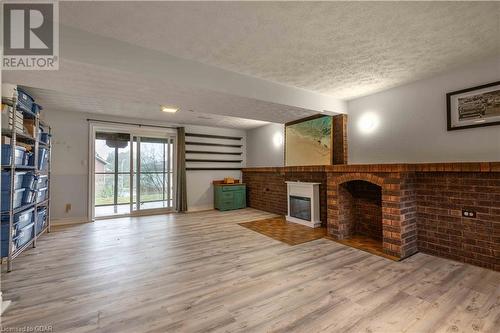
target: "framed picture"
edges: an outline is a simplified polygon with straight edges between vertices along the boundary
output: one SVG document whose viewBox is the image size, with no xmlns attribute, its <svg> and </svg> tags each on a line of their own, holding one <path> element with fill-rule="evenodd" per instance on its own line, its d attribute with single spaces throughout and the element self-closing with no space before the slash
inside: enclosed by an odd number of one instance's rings
<svg viewBox="0 0 500 333">
<path fill-rule="evenodd" d="M 285 124 L 285 166 L 292 166 L 317 165 L 327 165 L 332 164 L 333 152 L 333 146 L 332 142 L 333 138 L 332 133 L 333 120 L 331 116 L 323 115 L 314 116 L 302 119 Z"/>
<path fill-rule="evenodd" d="M 496 125 L 500 125 L 500 81 L 492 83 L 448 93 L 446 94 L 447 104 L 447 125 L 448 131 L 461 129 Z"/>
</svg>

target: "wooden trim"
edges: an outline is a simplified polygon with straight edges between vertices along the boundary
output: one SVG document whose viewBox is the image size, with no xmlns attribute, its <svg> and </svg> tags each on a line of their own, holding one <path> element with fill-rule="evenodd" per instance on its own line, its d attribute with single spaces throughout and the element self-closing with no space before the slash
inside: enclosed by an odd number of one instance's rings
<svg viewBox="0 0 500 333">
<path fill-rule="evenodd" d="M 348 159 L 347 134 L 347 127 L 348 115 L 344 114 L 333 116 L 332 121 L 333 128 L 332 131 L 332 147 L 333 151 L 332 158 L 332 165 L 343 165 L 347 164 Z"/>
<path fill-rule="evenodd" d="M 234 183 L 224 183 L 224 180 L 213 180 L 212 183 L 214 185 L 222 185 L 226 186 L 237 185 L 242 185 L 244 184 L 239 182 L 241 181 L 238 179 L 234 179 Z"/>
<path fill-rule="evenodd" d="M 214 135 L 202 134 L 190 133 L 186 133 L 185 136 L 192 137 L 196 137 L 209 138 L 218 139 L 237 140 L 242 140 L 242 137 L 224 136 Z"/>
<path fill-rule="evenodd" d="M 334 163 L 334 155 L 335 151 L 334 146 L 334 118 L 332 115 L 331 119 L 330 138 L 330 165 L 333 165 Z"/>
<path fill-rule="evenodd" d="M 307 117 L 299 119 L 285 123 L 285 127 L 288 126 L 300 123 L 302 122 L 311 120 L 326 116 L 331 116 L 326 114 L 321 113 Z"/>
<path fill-rule="evenodd" d="M 462 162 L 460 163 L 446 162 L 444 163 L 407 163 L 385 164 L 357 164 L 335 165 L 320 165 L 298 166 L 276 167 L 248 167 L 242 168 L 242 172 L 268 172 L 275 173 L 298 172 L 321 172 L 334 173 L 338 172 L 343 173 L 359 172 L 366 173 L 373 173 L 382 172 L 386 173 L 437 172 L 479 172 L 483 173 L 496 172 L 500 172 L 500 162 Z"/>
</svg>

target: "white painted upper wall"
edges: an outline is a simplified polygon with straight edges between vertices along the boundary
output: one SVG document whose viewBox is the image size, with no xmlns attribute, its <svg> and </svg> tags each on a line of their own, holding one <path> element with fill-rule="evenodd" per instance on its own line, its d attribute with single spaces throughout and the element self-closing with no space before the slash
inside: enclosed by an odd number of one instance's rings
<svg viewBox="0 0 500 333">
<path fill-rule="evenodd" d="M 279 167 L 284 165 L 284 124 L 269 124 L 253 129 L 247 131 L 247 167 Z"/>
<path fill-rule="evenodd" d="M 439 76 L 419 81 L 364 97 L 348 101 L 348 132 L 349 164 L 370 163 L 453 162 L 500 161 L 500 126 L 494 126 L 452 131 L 447 131 L 446 93 L 476 86 L 500 80 L 500 58 L 467 66 Z M 373 118 L 371 122 L 376 125 L 368 134 L 359 127 L 364 117 Z"/>
<path fill-rule="evenodd" d="M 447 162 L 500 161 L 500 126 L 494 126 L 452 131 L 447 131 L 445 93 L 476 86 L 500 80 L 500 59 L 491 59 L 483 62 L 470 65 L 445 74 L 349 101 L 347 105 L 348 115 L 348 145 L 349 151 L 348 164 L 377 163 Z M 247 131 L 248 166 L 283 166 L 283 152 L 274 148 L 272 143 L 276 125 L 268 125 Z M 370 133 L 366 133 L 358 127 L 364 117 L 375 118 L 371 120 L 376 125 Z"/>
</svg>

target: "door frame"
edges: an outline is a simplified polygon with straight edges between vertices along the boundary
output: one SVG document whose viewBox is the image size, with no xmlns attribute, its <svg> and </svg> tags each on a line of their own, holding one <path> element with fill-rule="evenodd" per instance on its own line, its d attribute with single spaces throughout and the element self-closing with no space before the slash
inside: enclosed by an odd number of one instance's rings
<svg viewBox="0 0 500 333">
<path fill-rule="evenodd" d="M 177 195 L 176 191 L 177 159 L 177 147 L 178 141 L 177 134 L 177 130 L 173 128 L 161 128 L 144 125 L 124 124 L 111 124 L 105 121 L 102 122 L 93 120 L 89 122 L 89 130 L 88 187 L 88 202 L 87 213 L 90 221 L 93 222 L 96 220 L 117 218 L 121 217 L 138 216 L 153 215 L 166 213 L 174 211 L 175 209 Z M 95 157 L 95 140 L 97 131 L 126 133 L 130 135 L 131 142 L 130 153 L 130 213 L 99 217 L 95 217 L 94 204 L 95 206 L 95 165 L 94 161 Z M 140 210 L 132 210 L 133 202 L 133 187 L 134 163 L 133 138 L 136 136 L 165 138 L 169 137 L 174 139 L 173 150 L 173 179 L 172 183 L 173 189 L 173 208 L 160 208 Z"/>
</svg>

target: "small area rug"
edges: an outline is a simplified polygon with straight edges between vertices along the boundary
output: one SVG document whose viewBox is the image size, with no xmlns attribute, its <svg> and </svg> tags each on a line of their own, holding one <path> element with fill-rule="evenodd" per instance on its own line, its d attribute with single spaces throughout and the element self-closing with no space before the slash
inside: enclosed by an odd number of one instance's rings
<svg viewBox="0 0 500 333">
<path fill-rule="evenodd" d="M 239 225 L 274 239 L 290 245 L 297 245 L 326 237 L 326 228 L 322 227 L 318 228 L 312 228 L 294 223 L 287 222 L 283 216 L 279 217 L 241 223 Z"/>
</svg>

